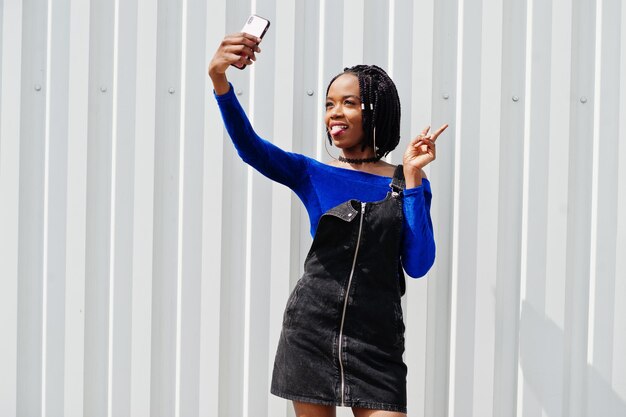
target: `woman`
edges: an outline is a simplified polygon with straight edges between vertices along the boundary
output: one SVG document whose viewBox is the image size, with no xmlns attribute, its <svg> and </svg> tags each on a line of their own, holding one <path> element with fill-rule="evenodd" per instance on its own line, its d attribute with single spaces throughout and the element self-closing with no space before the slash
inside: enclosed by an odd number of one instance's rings
<svg viewBox="0 0 626 417">
<path fill-rule="evenodd" d="M 292 400 L 297 416 L 335 416 L 335 406 L 350 406 L 357 417 L 373 416 L 390 417 L 406 416 L 406 367 L 402 359 L 404 348 L 404 329 L 400 300 L 405 288 L 403 269 L 411 276 L 418 277 L 426 273 L 434 261 L 435 248 L 429 211 L 431 197 L 430 186 L 422 168 L 435 159 L 435 141 L 447 125 L 430 135 L 428 127 L 407 146 L 402 165 L 396 167 L 380 159 L 396 148 L 400 138 L 400 105 L 395 85 L 380 67 L 362 65 L 346 69 L 332 80 L 327 89 L 325 122 L 329 142 L 341 150 L 339 158 L 327 165 L 305 156 L 284 151 L 257 136 L 237 100 L 225 73 L 231 64 L 251 65 L 260 51 L 260 39 L 248 34 L 240 33 L 225 37 L 209 65 L 209 73 L 226 128 L 243 160 L 268 177 L 291 188 L 305 204 L 310 218 L 313 242 L 305 263 L 305 271 L 288 299 L 275 362 L 271 390 L 273 394 Z"/>
</svg>

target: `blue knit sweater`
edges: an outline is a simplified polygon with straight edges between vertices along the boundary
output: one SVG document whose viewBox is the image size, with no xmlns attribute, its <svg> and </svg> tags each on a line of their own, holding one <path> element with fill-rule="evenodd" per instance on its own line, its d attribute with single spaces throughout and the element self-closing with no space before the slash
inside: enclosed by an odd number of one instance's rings
<svg viewBox="0 0 626 417">
<path fill-rule="evenodd" d="M 331 166 L 300 154 L 284 151 L 256 134 L 234 93 L 232 85 L 229 92 L 222 95 L 215 95 L 226 128 L 241 158 L 265 176 L 288 187 L 296 193 L 306 207 L 310 220 L 310 231 L 314 236 L 320 216 L 328 210 L 350 199 L 368 202 L 383 200 L 388 192 L 391 178 L 354 170 Z M 435 246 L 430 215 L 430 205 L 432 196 L 429 181 L 423 178 L 421 186 L 404 190 L 404 223 L 401 262 L 406 273 L 413 277 L 420 277 L 427 273 L 435 259 Z"/>
</svg>

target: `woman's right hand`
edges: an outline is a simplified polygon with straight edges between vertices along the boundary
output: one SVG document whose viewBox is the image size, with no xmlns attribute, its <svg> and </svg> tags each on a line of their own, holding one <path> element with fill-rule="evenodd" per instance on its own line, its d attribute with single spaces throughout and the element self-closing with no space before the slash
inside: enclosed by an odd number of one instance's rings
<svg viewBox="0 0 626 417">
<path fill-rule="evenodd" d="M 238 66 L 245 65 L 251 65 L 256 59 L 255 52 L 260 52 L 259 44 L 261 39 L 255 36 L 245 33 L 237 33 L 225 36 L 213 57 L 209 65 L 208 72 L 209 76 L 213 79 L 218 78 L 222 78 L 230 65 L 234 64 Z"/>
</svg>

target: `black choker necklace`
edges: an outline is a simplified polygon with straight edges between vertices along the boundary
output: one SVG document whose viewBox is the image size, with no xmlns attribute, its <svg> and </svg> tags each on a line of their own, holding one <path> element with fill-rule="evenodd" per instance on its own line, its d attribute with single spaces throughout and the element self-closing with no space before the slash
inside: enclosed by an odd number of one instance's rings
<svg viewBox="0 0 626 417">
<path fill-rule="evenodd" d="M 380 157 L 360 158 L 346 158 L 340 155 L 338 158 L 339 161 L 342 162 L 353 164 L 371 163 L 376 162 L 380 160 Z"/>
</svg>

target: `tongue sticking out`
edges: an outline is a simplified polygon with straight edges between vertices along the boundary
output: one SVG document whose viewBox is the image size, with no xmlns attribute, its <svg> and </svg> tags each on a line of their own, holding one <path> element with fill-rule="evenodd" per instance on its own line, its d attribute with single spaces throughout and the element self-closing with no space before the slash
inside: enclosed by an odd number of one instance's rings
<svg viewBox="0 0 626 417">
<path fill-rule="evenodd" d="M 331 127 L 331 134 L 335 134 L 346 129 L 346 127 L 344 126 L 339 125 L 335 125 Z"/>
</svg>

